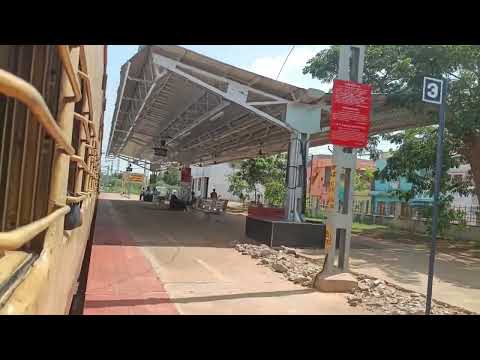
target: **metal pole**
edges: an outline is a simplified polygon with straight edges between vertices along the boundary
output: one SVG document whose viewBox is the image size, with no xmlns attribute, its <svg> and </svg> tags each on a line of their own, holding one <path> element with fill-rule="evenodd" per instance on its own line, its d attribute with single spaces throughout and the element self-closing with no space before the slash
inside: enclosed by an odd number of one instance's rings
<svg viewBox="0 0 480 360">
<path fill-rule="evenodd" d="M 437 134 L 436 164 L 435 171 L 434 194 L 432 225 L 432 238 L 429 262 L 429 266 L 428 283 L 425 315 L 429 315 L 431 311 L 432 292 L 436 247 L 436 242 L 438 223 L 438 203 L 439 197 L 441 176 L 442 168 L 443 142 L 445 123 L 445 116 L 447 85 L 447 81 L 444 79 L 442 102 L 440 106 L 439 117 L 439 126 Z"/>
</svg>

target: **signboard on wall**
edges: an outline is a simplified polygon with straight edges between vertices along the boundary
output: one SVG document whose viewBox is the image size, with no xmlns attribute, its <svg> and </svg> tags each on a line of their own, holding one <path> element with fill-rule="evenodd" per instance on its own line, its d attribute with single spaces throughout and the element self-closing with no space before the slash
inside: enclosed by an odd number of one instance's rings
<svg viewBox="0 0 480 360">
<path fill-rule="evenodd" d="M 331 248 L 332 244 L 332 228 L 330 224 L 327 224 L 326 226 L 325 243 L 325 249 L 327 249 Z"/>
<path fill-rule="evenodd" d="M 335 208 L 335 199 L 336 179 L 336 168 L 334 165 L 331 170 L 328 187 L 327 202 L 327 207 L 331 209 Z"/>
<path fill-rule="evenodd" d="M 181 169 L 181 182 L 184 183 L 190 183 L 192 179 L 191 173 L 191 169 L 190 167 L 186 167 Z"/>
<path fill-rule="evenodd" d="M 127 181 L 133 183 L 144 183 L 144 174 L 134 173 L 129 173 L 127 177 Z"/>
<path fill-rule="evenodd" d="M 370 124 L 371 98 L 371 86 L 367 84 L 361 84 L 349 81 L 341 80 L 335 80 L 333 88 L 332 103 L 330 126 L 330 141 L 332 144 L 352 148 L 362 148 L 366 146 L 368 141 L 368 135 Z"/>
</svg>

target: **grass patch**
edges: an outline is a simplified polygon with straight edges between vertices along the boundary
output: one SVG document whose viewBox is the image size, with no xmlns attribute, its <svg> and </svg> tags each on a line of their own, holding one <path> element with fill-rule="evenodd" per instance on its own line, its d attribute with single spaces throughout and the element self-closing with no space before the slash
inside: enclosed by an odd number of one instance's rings
<svg viewBox="0 0 480 360">
<path fill-rule="evenodd" d="M 383 225 L 367 224 L 357 223 L 353 223 L 352 226 L 352 233 L 358 234 L 361 233 L 368 231 L 385 231 L 389 229 L 388 227 Z"/>
<path fill-rule="evenodd" d="M 319 218 L 305 217 L 305 219 L 307 222 L 318 223 L 325 223 L 325 220 Z"/>
<path fill-rule="evenodd" d="M 407 242 L 411 242 L 424 243 L 429 241 L 429 237 L 425 235 L 419 234 L 413 234 L 407 231 L 392 228 L 384 225 L 370 224 L 354 223 L 352 226 L 352 233 L 356 235 L 361 235 L 370 237 L 375 238 L 389 240 L 398 240 Z"/>
</svg>

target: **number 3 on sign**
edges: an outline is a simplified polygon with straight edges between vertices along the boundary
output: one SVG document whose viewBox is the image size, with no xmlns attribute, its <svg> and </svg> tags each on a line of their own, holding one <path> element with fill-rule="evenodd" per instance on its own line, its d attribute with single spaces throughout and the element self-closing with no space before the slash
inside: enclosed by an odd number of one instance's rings
<svg viewBox="0 0 480 360">
<path fill-rule="evenodd" d="M 436 98 L 438 97 L 439 89 L 437 84 L 433 83 L 429 83 L 427 89 L 427 93 L 428 97 L 432 98 Z"/>
<path fill-rule="evenodd" d="M 442 98 L 443 80 L 428 77 L 424 77 L 423 94 L 423 101 L 428 103 L 441 104 L 442 102 Z"/>
</svg>

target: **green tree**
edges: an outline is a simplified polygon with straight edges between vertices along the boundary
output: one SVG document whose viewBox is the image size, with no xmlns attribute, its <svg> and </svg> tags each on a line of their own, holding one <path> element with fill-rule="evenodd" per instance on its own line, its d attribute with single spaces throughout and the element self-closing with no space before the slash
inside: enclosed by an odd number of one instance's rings
<svg viewBox="0 0 480 360">
<path fill-rule="evenodd" d="M 149 183 L 149 185 L 155 185 L 157 182 L 157 173 L 154 172 L 150 174 Z"/>
<path fill-rule="evenodd" d="M 431 196 L 433 191 L 435 170 L 436 142 L 436 129 L 431 127 L 426 128 L 412 129 L 406 130 L 397 134 L 385 135 L 385 138 L 394 143 L 399 145 L 398 149 L 392 153 L 392 156 L 388 158 L 387 165 L 382 171 L 377 173 L 377 177 L 389 181 L 396 180 L 403 176 L 413 186 L 406 196 L 412 198 L 417 194 L 427 194 Z M 457 167 L 463 162 L 456 149 L 457 143 L 450 137 L 444 141 L 441 188 L 443 194 L 447 194 L 458 193 L 462 195 L 468 195 L 471 191 L 471 180 L 463 181 L 454 181 L 447 173 L 448 169 Z M 449 201 L 446 196 L 443 201 Z"/>
<path fill-rule="evenodd" d="M 480 47 L 473 45 L 372 45 L 367 47 L 363 80 L 372 86 L 372 92 L 387 95 L 387 105 L 408 107 L 415 113 L 427 106 L 421 100 L 421 95 L 424 76 L 448 79 L 448 88 L 445 141 L 451 144 L 444 158 L 453 157 L 460 163 L 470 163 L 472 176 L 475 185 L 474 190 L 480 199 L 480 136 Z M 430 127 L 424 130 L 420 129 L 414 136 L 408 131 L 398 134 L 384 136 L 388 140 L 394 140 L 401 147 L 396 153 L 408 161 L 409 173 L 425 169 L 418 166 L 426 163 L 433 164 L 435 157 L 435 127 Z M 339 47 L 334 46 L 322 51 L 309 61 L 303 71 L 324 82 L 330 82 L 337 76 Z M 414 137 L 429 145 L 429 150 L 422 153 L 416 153 L 414 158 L 406 158 L 407 152 L 403 151 L 418 143 L 409 143 Z M 378 137 L 371 137 L 369 147 L 375 153 Z M 394 170 L 396 163 L 390 159 L 386 167 Z M 430 114 L 436 122 L 438 118 L 436 111 Z M 434 174 L 427 172 L 432 179 Z M 416 161 L 420 156 L 421 160 Z"/>
<path fill-rule="evenodd" d="M 285 188 L 281 186 L 285 182 L 287 158 L 285 154 L 279 154 L 270 156 L 260 156 L 256 158 L 242 161 L 238 166 L 238 171 L 229 177 L 230 187 L 229 191 L 237 195 L 243 192 L 254 192 L 256 197 L 256 191 L 257 185 L 263 185 L 266 189 L 265 196 L 270 203 L 275 204 L 279 204 L 279 198 L 285 195 Z"/>
<path fill-rule="evenodd" d="M 284 203 L 286 191 L 285 181 L 271 180 L 265 184 L 264 183 L 265 189 L 265 197 L 268 201 L 270 205 L 277 206 L 282 206 Z"/>
<path fill-rule="evenodd" d="M 421 95 L 424 76 L 448 79 L 448 87 L 444 157 L 441 187 L 442 194 L 454 192 L 465 194 L 473 190 L 480 199 L 480 130 L 480 47 L 466 45 L 440 45 L 436 46 L 424 45 L 373 45 L 367 47 L 363 80 L 371 85 L 373 93 L 380 93 L 387 96 L 387 105 L 394 107 L 405 107 L 411 110 L 414 115 L 425 109 L 427 105 L 421 101 Z M 385 168 L 378 176 L 388 181 L 404 176 L 414 185 L 408 197 L 427 192 L 432 195 L 435 167 L 436 125 L 422 128 L 383 135 L 382 137 L 400 146 L 388 160 Z M 339 47 L 334 46 L 322 51 L 309 61 L 304 69 L 304 74 L 308 73 L 324 82 L 330 82 L 337 76 Z M 461 183 L 453 183 L 446 172 L 447 169 L 465 163 L 470 163 L 472 177 Z M 379 136 L 370 138 L 369 149 L 374 155 L 378 154 L 377 147 Z M 452 197 L 442 195 L 441 207 L 447 208 Z M 439 120 L 435 110 L 429 113 L 435 123 Z M 472 179 L 474 184 L 472 189 L 469 183 Z"/>
<path fill-rule="evenodd" d="M 165 172 L 163 175 L 163 181 L 167 184 L 173 186 L 179 185 L 180 183 L 180 172 L 177 167 L 170 166 Z"/>
<path fill-rule="evenodd" d="M 257 157 L 257 159 L 249 159 L 245 160 L 240 164 L 239 175 L 246 183 L 248 187 L 247 188 L 249 192 L 254 192 L 255 199 L 256 201 L 257 190 L 257 185 L 260 184 L 263 177 L 263 162 L 259 161 Z"/>
<path fill-rule="evenodd" d="M 363 171 L 357 171 L 355 172 L 354 181 L 354 191 L 363 191 L 371 189 L 371 185 L 374 179 L 374 171 L 370 169 L 366 169 Z"/>
<path fill-rule="evenodd" d="M 227 177 L 227 179 L 229 183 L 229 187 L 228 191 L 235 195 L 239 197 L 242 202 L 247 198 L 247 193 L 253 191 L 253 190 L 249 188 L 249 185 L 240 172 L 235 172 Z"/>
</svg>

